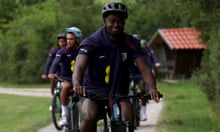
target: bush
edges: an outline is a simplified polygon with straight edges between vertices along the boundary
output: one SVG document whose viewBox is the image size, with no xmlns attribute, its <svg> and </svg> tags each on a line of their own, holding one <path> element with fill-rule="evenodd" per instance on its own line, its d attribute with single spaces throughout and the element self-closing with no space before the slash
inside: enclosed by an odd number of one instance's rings
<svg viewBox="0 0 220 132">
<path fill-rule="evenodd" d="M 219 42 L 220 44 L 220 37 L 219 39 L 220 34 L 220 30 L 216 30 L 214 33 L 214 31 L 211 33 L 210 40 L 208 43 L 207 48 L 204 54 L 204 57 L 202 63 L 202 68 L 199 74 L 200 82 L 202 85 L 203 90 L 207 95 L 209 100 L 214 103 L 219 101 L 220 99 L 220 80 L 219 82 L 220 76 L 220 66 L 219 68 L 220 62 L 220 57 L 219 50 L 220 52 L 220 47 Z"/>
</svg>

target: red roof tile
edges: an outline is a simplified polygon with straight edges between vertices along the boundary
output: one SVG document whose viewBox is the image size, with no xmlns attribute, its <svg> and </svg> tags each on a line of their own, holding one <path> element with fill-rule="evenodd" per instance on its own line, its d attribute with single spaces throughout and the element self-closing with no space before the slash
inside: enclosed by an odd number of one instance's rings
<svg viewBox="0 0 220 132">
<path fill-rule="evenodd" d="M 159 29 L 156 35 L 160 35 L 162 38 L 171 49 L 204 49 L 205 47 L 204 43 L 203 45 L 199 38 L 200 32 L 193 28 L 174 28 L 172 29 Z M 153 40 L 150 41 L 153 42 Z M 154 38 L 156 38 L 155 36 Z"/>
</svg>

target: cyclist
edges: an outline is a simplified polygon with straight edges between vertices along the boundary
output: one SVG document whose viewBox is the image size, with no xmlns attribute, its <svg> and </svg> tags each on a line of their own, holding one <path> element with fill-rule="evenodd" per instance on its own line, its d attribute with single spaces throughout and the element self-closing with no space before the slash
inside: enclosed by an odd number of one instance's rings
<svg viewBox="0 0 220 132">
<path fill-rule="evenodd" d="M 142 51 L 144 54 L 149 66 L 153 73 L 154 64 L 156 68 L 160 66 L 160 64 L 156 56 L 151 48 L 147 46 L 145 46 L 145 42 L 146 42 L 145 40 L 141 39 L 140 35 L 136 34 L 133 34 L 133 37 L 137 38 L 140 42 L 142 50 Z M 142 92 L 144 93 L 148 91 L 147 85 L 145 83 L 141 75 L 141 74 L 135 65 L 132 64 L 130 68 L 130 71 L 132 78 L 134 81 L 139 87 L 141 91 Z M 140 120 L 143 121 L 147 120 L 147 115 L 146 110 L 147 112 L 147 103 L 148 101 L 144 99 L 141 100 L 140 116 Z"/>
<path fill-rule="evenodd" d="M 65 33 L 61 33 L 57 35 L 57 46 L 53 48 L 49 51 L 47 59 L 43 73 L 41 76 L 42 79 L 47 79 L 48 77 L 49 70 L 51 66 L 56 54 L 58 50 L 66 45 L 66 35 Z M 50 85 L 51 95 L 55 94 L 52 92 L 54 92 L 55 80 L 51 80 Z"/>
<path fill-rule="evenodd" d="M 142 39 L 140 42 L 141 44 L 142 50 L 146 56 L 146 58 L 148 62 L 149 66 L 153 73 L 154 73 L 154 69 L 156 66 L 156 68 L 160 67 L 160 63 L 154 52 L 152 48 L 146 45 L 146 41 Z"/>
<path fill-rule="evenodd" d="M 149 92 L 154 100 L 158 102 L 159 100 L 159 94 L 156 87 L 156 83 L 153 77 L 153 75 L 147 64 L 146 60 L 141 52 L 140 44 L 139 44 L 138 40 L 129 35 L 124 32 L 125 21 L 128 17 L 127 10 L 126 6 L 122 3 L 118 2 L 111 2 L 105 4 L 102 10 L 102 14 L 104 23 L 104 26 L 99 29 L 93 34 L 82 41 L 79 47 L 79 51 L 77 56 L 75 65 L 75 69 L 73 73 L 73 89 L 77 95 L 85 95 L 85 90 L 89 92 L 90 91 L 113 95 L 118 94 L 128 95 L 129 83 L 129 64 L 135 60 L 139 69 L 141 72 L 145 81 L 149 86 Z M 81 111 L 82 111 L 83 121 L 81 122 L 80 131 L 85 132 L 96 132 L 97 122 L 99 118 L 100 113 L 103 109 L 103 104 L 109 104 L 106 102 L 96 101 L 85 98 L 87 99 L 83 99 Z M 128 100 L 121 100 L 120 104 L 122 116 L 122 121 L 128 121 L 133 122 L 133 112 L 132 107 Z M 131 130 L 133 130 L 133 124 L 132 126 Z"/>
<path fill-rule="evenodd" d="M 67 116 L 68 110 L 67 106 L 68 104 L 68 100 L 69 92 L 72 87 L 72 81 L 71 83 L 72 73 L 74 69 L 75 58 L 77 54 L 77 48 L 79 44 L 82 37 L 82 33 L 80 29 L 77 27 L 69 27 L 71 28 L 66 28 L 66 31 L 67 45 L 58 51 L 56 55 L 55 59 L 51 67 L 48 77 L 51 79 L 55 79 L 56 77 L 56 73 L 59 67 L 59 66 L 61 62 L 61 67 L 60 76 L 64 81 L 61 85 L 62 90 L 61 93 L 62 112 L 61 116 L 62 116 L 60 121 L 59 124 L 61 126 L 67 125 Z"/>
</svg>

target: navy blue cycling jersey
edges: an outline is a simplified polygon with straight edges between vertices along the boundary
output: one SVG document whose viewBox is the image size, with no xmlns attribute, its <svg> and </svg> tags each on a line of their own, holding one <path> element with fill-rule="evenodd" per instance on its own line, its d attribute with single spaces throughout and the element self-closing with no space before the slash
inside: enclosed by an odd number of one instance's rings
<svg viewBox="0 0 220 132">
<path fill-rule="evenodd" d="M 127 94 L 129 85 L 129 67 L 130 63 L 133 63 L 134 59 L 144 55 L 141 52 L 140 43 L 130 35 L 124 33 L 121 37 L 121 41 L 117 43 L 114 43 L 109 40 L 105 31 L 104 26 L 90 36 L 83 40 L 79 47 L 79 54 L 83 54 L 89 56 L 89 63 L 86 71 L 84 76 L 83 85 L 89 91 L 101 92 L 107 94 L 111 93 L 114 94 L 118 93 L 123 94 Z"/>
<path fill-rule="evenodd" d="M 72 77 L 72 75 L 74 68 L 75 59 L 77 54 L 77 50 L 75 50 L 71 47 L 66 46 L 57 51 L 57 53 L 53 63 L 50 69 L 50 74 L 54 74 L 59 70 L 59 66 L 61 67 L 60 72 L 60 77 L 66 80 L 70 80 Z"/>
<path fill-rule="evenodd" d="M 45 66 L 43 73 L 43 74 L 47 75 L 49 72 L 49 70 L 52 64 L 54 59 L 57 52 L 60 48 L 59 47 L 55 47 L 53 48 L 49 51 L 47 60 Z"/>
</svg>

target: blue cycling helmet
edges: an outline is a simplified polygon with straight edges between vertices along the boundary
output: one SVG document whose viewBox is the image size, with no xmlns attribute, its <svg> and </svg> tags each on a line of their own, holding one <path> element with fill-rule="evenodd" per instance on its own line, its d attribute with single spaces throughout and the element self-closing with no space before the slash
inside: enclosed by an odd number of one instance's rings
<svg viewBox="0 0 220 132">
<path fill-rule="evenodd" d="M 66 33 L 73 33 L 75 36 L 81 40 L 83 35 L 82 34 L 81 30 L 77 27 L 69 27 L 71 28 L 66 28 Z"/>
</svg>

